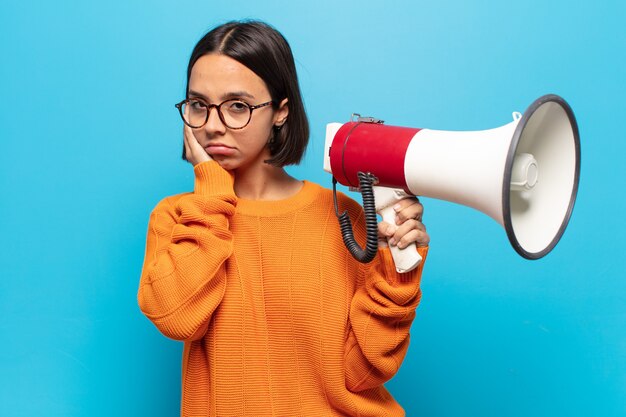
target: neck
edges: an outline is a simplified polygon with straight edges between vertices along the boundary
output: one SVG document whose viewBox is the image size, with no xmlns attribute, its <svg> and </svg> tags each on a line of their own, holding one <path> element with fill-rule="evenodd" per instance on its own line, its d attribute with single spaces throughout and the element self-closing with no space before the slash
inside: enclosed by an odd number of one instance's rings
<svg viewBox="0 0 626 417">
<path fill-rule="evenodd" d="M 240 198 L 250 200 L 281 200 L 292 196 L 298 192 L 302 186 L 302 182 L 297 180 L 289 175 L 283 168 L 276 167 L 268 164 L 263 163 L 261 164 L 256 164 L 251 167 L 245 168 L 239 168 L 235 172 L 234 192 Z"/>
</svg>

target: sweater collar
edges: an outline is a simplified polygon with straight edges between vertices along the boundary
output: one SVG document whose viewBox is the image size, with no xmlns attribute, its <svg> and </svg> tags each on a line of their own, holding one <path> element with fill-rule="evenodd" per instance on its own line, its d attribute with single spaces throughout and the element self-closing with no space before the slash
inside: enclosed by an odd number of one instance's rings
<svg viewBox="0 0 626 417">
<path fill-rule="evenodd" d="M 291 213 L 299 210 L 313 203 L 318 197 L 322 189 L 319 185 L 305 180 L 301 189 L 294 195 L 286 199 L 278 200 L 252 200 L 237 198 L 237 214 L 253 216 L 268 217 L 276 216 Z"/>
</svg>

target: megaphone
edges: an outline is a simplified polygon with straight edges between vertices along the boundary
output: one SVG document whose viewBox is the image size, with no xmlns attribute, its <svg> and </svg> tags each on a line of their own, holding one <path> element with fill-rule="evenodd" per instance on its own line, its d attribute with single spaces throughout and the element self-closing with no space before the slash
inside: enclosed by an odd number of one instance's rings
<svg viewBox="0 0 626 417">
<path fill-rule="evenodd" d="M 523 114 L 515 112 L 511 123 L 492 129 L 477 131 L 448 131 L 390 126 L 377 119 L 355 115 L 349 123 L 331 123 L 327 125 L 324 162 L 324 169 L 333 175 L 333 181 L 362 191 L 367 221 L 368 241 L 364 250 L 351 237 L 351 227 L 344 218 L 341 228 L 346 245 L 357 259 L 367 263 L 373 258 L 377 247 L 376 212 L 382 215 L 383 219 L 393 224 L 393 203 L 408 195 L 425 196 L 448 201 L 471 207 L 488 215 L 503 227 L 513 248 L 526 259 L 539 259 L 551 251 L 561 238 L 570 219 L 577 193 L 580 171 L 580 142 L 578 128 L 572 109 L 562 97 L 551 94 L 536 99 Z M 403 249 L 391 247 L 398 272 L 406 272 L 416 267 L 421 260 L 414 246 Z"/>
</svg>

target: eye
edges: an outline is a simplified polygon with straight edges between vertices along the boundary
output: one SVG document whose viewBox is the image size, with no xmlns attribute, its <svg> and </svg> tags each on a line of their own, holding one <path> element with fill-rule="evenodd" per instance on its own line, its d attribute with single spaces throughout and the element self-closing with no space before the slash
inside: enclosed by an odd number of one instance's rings
<svg viewBox="0 0 626 417">
<path fill-rule="evenodd" d="M 227 109 L 229 112 L 236 113 L 244 113 L 248 112 L 249 108 L 249 106 L 245 102 L 237 100 L 235 100 L 227 102 Z"/>
<path fill-rule="evenodd" d="M 189 106 L 191 110 L 205 110 L 207 106 L 206 104 L 201 101 L 192 99 L 188 101 Z"/>
</svg>

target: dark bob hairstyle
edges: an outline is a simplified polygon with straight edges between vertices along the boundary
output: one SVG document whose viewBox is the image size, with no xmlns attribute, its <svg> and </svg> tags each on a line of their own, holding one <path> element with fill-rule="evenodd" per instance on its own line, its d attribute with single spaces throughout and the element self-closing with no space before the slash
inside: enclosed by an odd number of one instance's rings
<svg viewBox="0 0 626 417">
<path fill-rule="evenodd" d="M 287 119 L 280 129 L 274 128 L 270 149 L 271 158 L 265 162 L 278 167 L 297 164 L 301 161 L 307 146 L 309 135 L 309 125 L 302 100 L 294 61 L 291 49 L 285 38 L 273 27 L 261 21 L 231 21 L 209 31 L 194 47 L 188 64 L 186 93 L 188 98 L 189 82 L 193 66 L 200 57 L 213 53 L 222 54 L 239 62 L 251 70 L 264 81 L 270 93 L 274 109 L 278 109 L 280 103 L 286 98 L 289 111 Z M 183 146 L 183 159 L 186 159 L 185 151 Z"/>
</svg>

